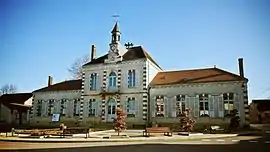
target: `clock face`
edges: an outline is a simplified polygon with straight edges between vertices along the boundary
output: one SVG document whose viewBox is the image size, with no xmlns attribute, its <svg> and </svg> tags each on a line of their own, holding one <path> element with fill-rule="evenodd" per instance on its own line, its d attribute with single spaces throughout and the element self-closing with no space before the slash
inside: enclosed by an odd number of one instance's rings
<svg viewBox="0 0 270 152">
<path fill-rule="evenodd" d="M 115 45 L 111 45 L 111 50 L 114 51 L 116 50 L 116 46 Z"/>
</svg>

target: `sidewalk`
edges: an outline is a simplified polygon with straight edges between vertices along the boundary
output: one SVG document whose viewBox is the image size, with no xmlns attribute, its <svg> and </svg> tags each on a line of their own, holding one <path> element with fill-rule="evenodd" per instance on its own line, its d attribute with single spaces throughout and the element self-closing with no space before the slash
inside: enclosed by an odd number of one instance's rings
<svg viewBox="0 0 270 152">
<path fill-rule="evenodd" d="M 30 138 L 10 137 L 0 137 L 0 141 L 19 142 L 65 142 L 63 143 L 68 142 L 126 142 L 151 141 L 155 142 L 154 141 L 158 142 L 161 141 L 176 141 L 195 140 L 204 139 L 217 138 L 221 138 L 234 137 L 238 135 L 239 134 L 205 134 L 203 135 L 184 136 L 182 135 L 174 135 L 171 137 L 164 136 L 152 137 L 137 137 L 127 138 L 111 139 L 91 138 Z"/>
<path fill-rule="evenodd" d="M 90 137 L 86 138 L 85 139 L 85 134 L 75 134 L 71 137 L 62 138 L 57 136 L 53 136 L 48 138 L 37 138 L 39 137 L 34 138 L 28 137 L 30 135 L 23 135 L 23 134 L 19 136 L 11 137 L 0 136 L 0 141 L 21 142 L 129 142 L 148 141 L 152 141 L 156 142 L 161 141 L 175 141 L 196 140 L 207 139 L 216 138 L 223 138 L 234 137 L 240 135 L 250 135 L 255 133 L 256 134 L 254 131 L 248 131 L 235 133 L 227 134 L 210 134 L 194 133 L 190 134 L 190 136 L 183 135 L 179 135 L 175 132 L 172 137 L 165 136 L 161 135 L 161 136 L 146 137 L 142 137 L 142 131 L 144 130 L 127 130 L 120 133 L 120 138 L 114 130 L 104 130 L 106 131 L 91 132 L 89 133 Z"/>
</svg>

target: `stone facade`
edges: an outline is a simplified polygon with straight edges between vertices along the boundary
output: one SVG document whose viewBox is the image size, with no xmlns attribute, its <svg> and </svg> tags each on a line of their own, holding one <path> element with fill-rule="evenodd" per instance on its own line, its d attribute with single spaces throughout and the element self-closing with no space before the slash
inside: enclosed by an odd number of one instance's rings
<svg viewBox="0 0 270 152">
<path fill-rule="evenodd" d="M 243 92 L 241 87 L 243 82 L 239 82 L 220 82 L 193 84 L 185 84 L 162 86 L 155 86 L 151 87 L 150 92 L 150 101 L 151 105 L 150 111 L 152 115 L 150 122 L 159 123 L 179 123 L 179 118 L 177 118 L 178 108 L 182 109 L 178 105 L 180 101 L 178 99 L 177 101 L 177 96 L 181 95 L 184 97 L 181 101 L 185 103 L 185 108 L 191 108 L 195 119 L 197 124 L 224 124 L 229 123 L 229 117 L 227 117 L 224 109 L 225 107 L 223 99 L 224 94 L 233 93 L 233 106 L 239 111 L 239 115 L 241 120 L 241 125 L 245 125 L 245 112 L 243 98 Z M 156 105 L 156 100 L 157 96 L 164 96 L 164 100 L 165 106 L 164 110 L 166 115 L 161 117 L 156 115 L 157 110 Z M 199 95 L 203 94 L 207 94 L 208 96 L 207 102 L 209 107 L 205 111 L 207 112 L 207 116 L 200 114 L 201 110 L 200 109 L 200 102 Z"/>
<path fill-rule="evenodd" d="M 116 108 L 121 106 L 127 113 L 127 121 L 128 125 L 143 125 L 151 123 L 168 124 L 172 124 L 179 123 L 177 116 L 184 108 L 192 108 L 197 123 L 216 124 L 225 124 L 229 122 L 227 115 L 233 107 L 238 109 L 241 120 L 241 125 L 249 124 L 249 119 L 247 99 L 247 80 L 244 76 L 242 59 L 239 60 L 240 75 L 230 73 L 226 71 L 216 68 L 178 71 L 173 72 L 167 71 L 163 71 L 161 68 L 141 46 L 129 47 L 122 47 L 120 43 L 120 32 L 117 22 L 112 31 L 112 37 L 108 51 L 104 56 L 96 57 L 96 48 L 93 44 L 89 62 L 82 66 L 82 78 L 79 80 L 74 80 L 63 82 L 56 84 L 52 84 L 52 78 L 49 76 L 48 86 L 33 92 L 33 106 L 31 114 L 31 125 L 55 125 L 58 123 L 52 121 L 52 114 L 56 113 L 60 114 L 60 121 L 70 126 L 74 126 L 83 125 L 92 126 L 96 124 L 112 123 L 116 115 Z"/>
<path fill-rule="evenodd" d="M 145 124 L 147 119 L 147 108 L 148 92 L 147 88 L 149 83 L 160 69 L 156 66 L 150 61 L 146 59 L 137 59 L 139 60 L 126 61 L 116 64 L 111 64 L 103 65 L 105 64 L 95 65 L 89 65 L 84 68 L 83 93 L 83 107 L 82 111 L 83 115 L 82 117 L 83 121 L 88 122 L 94 120 L 98 122 L 100 121 L 105 122 L 112 122 L 108 109 L 108 101 L 113 100 L 115 105 L 111 105 L 109 106 L 121 107 L 127 111 L 127 105 L 128 99 L 135 99 L 135 107 L 130 107 L 135 109 L 134 113 L 136 117 L 128 117 L 126 122 L 141 124 Z M 116 90 L 109 90 L 108 84 L 109 82 L 108 77 L 111 72 L 118 73 L 118 85 Z M 129 70 L 135 70 L 135 86 L 131 87 L 128 86 L 128 74 Z M 89 113 L 89 100 L 94 100 L 99 103 L 96 104 L 95 110 L 97 110 L 96 114 L 91 116 Z M 91 74 L 97 74 L 97 86 L 95 90 L 90 90 Z"/>
<path fill-rule="evenodd" d="M 52 114 L 61 114 L 60 119 L 61 122 L 65 122 L 67 124 L 74 126 L 78 125 L 79 113 L 79 104 L 75 104 L 77 100 L 78 103 L 80 102 L 79 101 L 81 94 L 80 90 L 70 90 L 66 91 L 55 91 L 37 92 L 33 92 L 33 104 L 32 113 L 30 117 L 31 119 L 30 124 L 34 126 L 47 126 L 58 125 L 58 122 L 53 122 L 52 119 Z"/>
</svg>

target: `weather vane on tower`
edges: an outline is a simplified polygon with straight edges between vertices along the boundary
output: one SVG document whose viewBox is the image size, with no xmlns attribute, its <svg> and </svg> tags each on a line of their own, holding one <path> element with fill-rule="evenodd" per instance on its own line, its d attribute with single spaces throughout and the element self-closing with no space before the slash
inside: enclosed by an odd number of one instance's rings
<svg viewBox="0 0 270 152">
<path fill-rule="evenodd" d="M 118 22 L 119 20 L 120 15 L 116 14 L 112 15 L 112 17 L 113 17 L 115 22 Z"/>
</svg>

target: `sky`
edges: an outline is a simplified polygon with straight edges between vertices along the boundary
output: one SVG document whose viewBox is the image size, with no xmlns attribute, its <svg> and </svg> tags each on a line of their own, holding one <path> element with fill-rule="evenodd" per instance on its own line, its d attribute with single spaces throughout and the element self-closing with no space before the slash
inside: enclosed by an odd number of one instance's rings
<svg viewBox="0 0 270 152">
<path fill-rule="evenodd" d="M 97 55 L 105 54 L 109 49 L 110 33 L 116 20 L 111 15 L 119 14 L 119 24 L 122 35 L 121 43 L 131 42 L 135 45 L 140 45 L 144 47 L 164 70 L 175 70 L 205 68 L 216 67 L 238 74 L 238 58 L 243 57 L 244 63 L 245 77 L 249 78 L 249 100 L 270 97 L 270 1 L 266 0 L 170 0 L 163 1 L 145 0 L 135 0 L 131 1 L 117 0 L 0 0 L 0 86 L 7 84 L 13 84 L 17 86 L 19 92 L 31 92 L 47 85 L 48 76 L 52 75 L 54 83 L 70 79 L 68 69 L 75 60 L 90 53 L 91 44 L 95 44 L 97 48 Z"/>
</svg>

